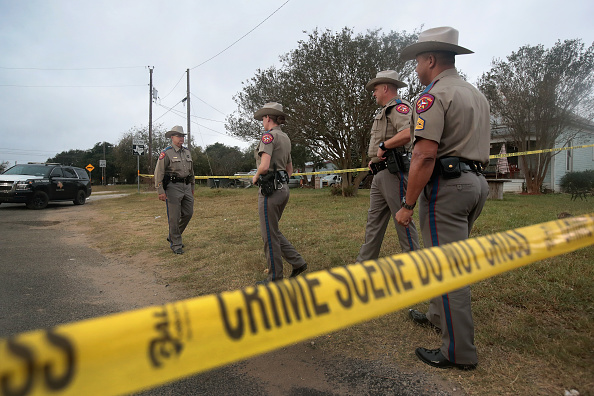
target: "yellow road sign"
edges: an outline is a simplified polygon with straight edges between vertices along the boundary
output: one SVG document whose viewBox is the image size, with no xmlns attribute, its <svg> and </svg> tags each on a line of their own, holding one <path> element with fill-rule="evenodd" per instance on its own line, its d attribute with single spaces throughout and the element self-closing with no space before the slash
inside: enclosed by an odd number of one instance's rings
<svg viewBox="0 0 594 396">
<path fill-rule="evenodd" d="M 94 166 L 92 164 L 88 164 L 85 168 L 90 172 L 94 169 Z"/>
</svg>

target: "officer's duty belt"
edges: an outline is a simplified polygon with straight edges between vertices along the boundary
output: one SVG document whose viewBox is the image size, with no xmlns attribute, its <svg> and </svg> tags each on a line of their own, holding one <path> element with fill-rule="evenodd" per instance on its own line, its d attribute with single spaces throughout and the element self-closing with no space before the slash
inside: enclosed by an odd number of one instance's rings
<svg viewBox="0 0 594 396">
<path fill-rule="evenodd" d="M 191 183 L 192 177 L 193 176 L 189 175 L 185 177 L 180 177 L 176 175 L 170 175 L 170 180 L 168 180 L 172 183 L 183 183 L 187 184 Z"/>
<path fill-rule="evenodd" d="M 483 169 L 483 167 L 481 163 L 477 161 L 472 161 L 461 159 L 460 160 L 460 166 L 462 171 L 472 171 L 478 173 L 482 173 Z"/>
<path fill-rule="evenodd" d="M 382 161 L 375 163 L 371 163 L 370 166 L 371 171 L 374 175 L 387 168 L 387 164 L 386 161 Z"/>
</svg>

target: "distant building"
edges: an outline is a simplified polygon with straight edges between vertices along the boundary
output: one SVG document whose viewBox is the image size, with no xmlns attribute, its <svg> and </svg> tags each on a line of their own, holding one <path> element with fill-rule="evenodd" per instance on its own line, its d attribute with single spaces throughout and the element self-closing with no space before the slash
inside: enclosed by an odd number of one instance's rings
<svg viewBox="0 0 594 396">
<path fill-rule="evenodd" d="M 560 184 L 561 179 L 567 172 L 590 170 L 594 169 L 594 147 L 556 151 L 552 153 L 551 161 L 543 182 L 543 189 L 561 193 Z M 519 156 L 508 157 L 510 173 L 504 174 L 497 173 L 497 159 L 491 159 L 486 171 L 488 178 L 508 179 L 510 181 L 504 184 L 504 192 L 522 192 L 525 179 L 524 171 L 520 168 L 522 163 Z M 519 152 L 510 138 L 508 130 L 505 126 L 492 129 L 490 155 L 500 154 L 501 147 L 505 142 L 507 154 Z M 571 147 L 594 144 L 594 125 L 589 123 L 577 137 L 568 142 L 560 139 L 556 142 L 553 148 Z M 540 154 L 530 154 L 536 157 Z"/>
</svg>

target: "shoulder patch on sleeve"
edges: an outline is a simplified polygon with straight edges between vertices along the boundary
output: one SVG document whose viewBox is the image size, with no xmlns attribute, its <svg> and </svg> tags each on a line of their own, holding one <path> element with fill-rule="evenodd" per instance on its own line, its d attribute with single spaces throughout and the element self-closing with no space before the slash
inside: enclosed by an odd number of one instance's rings
<svg viewBox="0 0 594 396">
<path fill-rule="evenodd" d="M 165 158 L 165 150 L 163 150 L 160 154 L 158 159 L 161 160 L 164 158 Z"/>
<path fill-rule="evenodd" d="M 262 138 L 261 139 L 262 143 L 267 144 L 269 144 L 273 142 L 274 138 L 272 134 L 267 132 L 268 133 L 263 134 Z"/>
<path fill-rule="evenodd" d="M 417 100 L 416 105 L 416 113 L 419 114 L 424 112 L 430 109 L 435 101 L 435 97 L 429 93 L 425 93 Z"/>
<path fill-rule="evenodd" d="M 410 110 L 409 106 L 403 103 L 402 103 L 397 106 L 396 105 L 396 109 L 399 113 L 404 114 L 408 114 Z"/>
<path fill-rule="evenodd" d="M 425 120 L 420 117 L 419 117 L 415 126 L 415 131 L 417 131 L 424 130 L 425 124 Z"/>
</svg>

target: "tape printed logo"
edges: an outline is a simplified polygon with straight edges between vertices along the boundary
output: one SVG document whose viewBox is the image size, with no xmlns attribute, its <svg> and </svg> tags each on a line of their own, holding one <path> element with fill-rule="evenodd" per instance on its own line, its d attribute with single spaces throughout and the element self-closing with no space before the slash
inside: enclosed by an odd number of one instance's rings
<svg viewBox="0 0 594 396">
<path fill-rule="evenodd" d="M 15 373 L 5 373 L 0 378 L 0 390 L 2 394 L 8 396 L 27 395 L 32 391 L 33 387 L 41 385 L 45 389 L 52 391 L 59 391 L 64 389 L 71 383 L 77 368 L 77 361 L 74 347 L 72 343 L 65 337 L 56 333 L 52 330 L 47 330 L 44 335 L 46 340 L 53 350 L 58 351 L 57 358 L 41 360 L 35 355 L 35 349 L 17 341 L 13 338 L 9 338 L 6 342 L 6 347 L 8 352 L 8 356 L 23 362 L 23 367 L 25 367 L 24 379 Z M 41 384 L 35 383 L 41 380 Z M 37 374 L 42 372 L 42 376 Z"/>
</svg>

